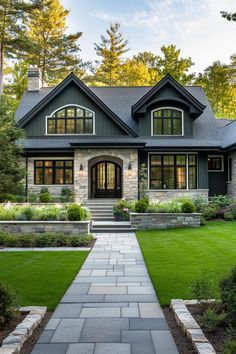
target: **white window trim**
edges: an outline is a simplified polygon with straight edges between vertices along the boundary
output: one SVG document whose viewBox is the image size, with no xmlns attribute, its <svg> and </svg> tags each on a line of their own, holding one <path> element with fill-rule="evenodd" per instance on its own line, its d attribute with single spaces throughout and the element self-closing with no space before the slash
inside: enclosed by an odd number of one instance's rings
<svg viewBox="0 0 236 354">
<path fill-rule="evenodd" d="M 166 152 L 160 151 L 162 152 L 148 152 L 148 190 L 151 191 L 162 191 L 160 192 L 167 191 L 187 191 L 185 190 L 191 191 L 198 190 L 198 176 L 199 172 L 198 163 L 198 153 L 196 152 Z M 151 189 L 150 182 L 150 155 L 169 155 L 167 154 L 174 155 L 186 155 L 187 160 L 186 167 L 186 176 L 187 188 L 183 189 Z M 189 155 L 196 155 L 197 157 L 197 177 L 196 175 L 197 180 L 197 184 L 196 189 L 189 189 L 188 169 L 188 163 Z"/>
<path fill-rule="evenodd" d="M 159 107 L 161 108 L 153 109 L 151 112 L 151 136 L 169 137 L 177 137 L 184 136 L 184 111 L 181 109 L 173 107 Z M 153 128 L 154 112 L 155 112 L 159 110 L 163 110 L 164 109 L 168 109 L 177 110 L 181 112 L 182 128 L 182 134 L 167 135 L 161 134 L 154 134 L 153 132 Z"/>
<path fill-rule="evenodd" d="M 216 172 L 214 173 L 220 172 L 224 172 L 224 156 L 222 155 L 208 155 L 208 158 L 212 157 L 215 158 L 213 157 L 221 158 L 221 163 L 222 169 L 220 170 L 209 170 L 208 168 L 208 172 Z"/>
<path fill-rule="evenodd" d="M 232 164 L 233 162 L 232 155 L 229 155 L 227 159 L 228 159 L 228 164 L 227 168 L 228 166 L 227 173 L 228 173 L 227 176 L 227 183 L 232 183 L 232 178 L 233 180 L 232 175 L 233 171 L 232 170 Z M 231 173 L 230 172 L 230 168 L 229 159 L 231 159 Z M 230 173 L 231 175 L 231 180 L 229 179 Z"/>
<path fill-rule="evenodd" d="M 50 136 L 90 136 L 95 135 L 95 112 L 91 110 L 86 107 L 76 104 L 69 104 L 62 106 L 53 111 L 50 116 L 46 116 L 45 119 L 45 135 Z M 93 133 L 81 134 L 75 134 L 77 133 L 71 134 L 49 134 L 47 131 L 47 123 L 49 118 L 53 118 L 51 117 L 57 112 L 66 107 L 72 107 L 81 108 L 89 111 L 92 113 L 93 117 L 92 116 L 93 122 Z"/>
</svg>

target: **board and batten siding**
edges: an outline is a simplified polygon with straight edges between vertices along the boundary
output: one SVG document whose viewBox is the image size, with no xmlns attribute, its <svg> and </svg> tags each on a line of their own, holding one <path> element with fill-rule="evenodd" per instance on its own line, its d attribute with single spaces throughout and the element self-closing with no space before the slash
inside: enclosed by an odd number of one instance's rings
<svg viewBox="0 0 236 354">
<path fill-rule="evenodd" d="M 56 110 L 65 105 L 74 104 L 80 105 L 89 109 L 95 112 L 95 132 L 96 136 L 113 136 L 128 135 L 109 117 L 85 94 L 77 87 L 72 84 L 67 86 L 64 90 L 49 103 L 32 119 L 30 121 L 24 128 L 25 130 L 26 137 L 37 137 L 44 136 L 46 131 L 45 122 L 45 117 L 50 116 L 52 112 Z"/>
</svg>

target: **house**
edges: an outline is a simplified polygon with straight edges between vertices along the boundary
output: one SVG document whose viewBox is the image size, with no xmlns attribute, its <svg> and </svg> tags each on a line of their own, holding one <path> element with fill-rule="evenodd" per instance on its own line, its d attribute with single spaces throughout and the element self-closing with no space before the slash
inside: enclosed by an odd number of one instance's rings
<svg viewBox="0 0 236 354">
<path fill-rule="evenodd" d="M 145 164 L 147 168 L 148 189 L 147 193 L 151 200 L 164 200 L 174 197 L 191 196 L 201 196 L 207 198 L 216 194 L 236 194 L 236 121 L 215 118 L 208 100 L 202 88 L 198 86 L 182 86 L 169 75 L 165 77 L 153 87 L 88 87 L 72 73 L 56 87 L 41 87 L 40 70 L 34 67 L 28 69 L 28 88 L 21 101 L 16 114 L 17 125 L 25 130 L 25 138 L 22 142 L 24 147 L 27 173 L 26 186 L 28 193 L 36 193 L 46 186 L 53 195 L 60 194 L 62 187 L 67 186 L 74 190 L 77 201 L 81 202 L 91 198 L 126 198 L 137 199 L 139 195 L 140 165 Z"/>
</svg>

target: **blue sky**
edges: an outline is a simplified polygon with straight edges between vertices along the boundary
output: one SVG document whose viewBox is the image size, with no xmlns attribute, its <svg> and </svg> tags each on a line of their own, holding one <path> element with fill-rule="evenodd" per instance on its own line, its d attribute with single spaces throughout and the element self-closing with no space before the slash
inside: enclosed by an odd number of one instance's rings
<svg viewBox="0 0 236 354">
<path fill-rule="evenodd" d="M 68 31 L 82 31 L 83 35 L 80 41 L 81 50 L 81 55 L 84 60 L 93 60 L 97 59 L 94 49 L 94 42 L 100 43 L 100 35 L 104 34 L 111 21 L 116 21 L 121 23 L 121 30 L 125 38 L 129 40 L 130 51 L 126 55 L 131 56 L 139 51 L 150 50 L 157 54 L 160 48 L 164 44 L 176 44 L 181 50 L 182 56 L 191 57 L 195 64 L 192 71 L 201 71 L 215 60 L 220 60 L 227 63 L 229 62 L 229 57 L 232 53 L 236 53 L 236 23 L 227 21 L 220 16 L 220 11 L 224 10 L 236 12 L 236 0 L 61 0 L 64 6 L 71 11 L 68 20 Z"/>
</svg>

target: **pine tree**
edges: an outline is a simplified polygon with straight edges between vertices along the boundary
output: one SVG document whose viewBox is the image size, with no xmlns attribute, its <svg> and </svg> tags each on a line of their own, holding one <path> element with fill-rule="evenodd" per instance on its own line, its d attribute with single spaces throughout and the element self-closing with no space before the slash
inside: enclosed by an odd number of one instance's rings
<svg viewBox="0 0 236 354">
<path fill-rule="evenodd" d="M 78 40 L 82 36 L 82 32 L 66 35 L 66 21 L 69 11 L 67 10 L 61 5 L 60 0 L 53 0 L 48 3 L 48 0 L 43 0 L 43 8 L 39 10 L 35 10 L 30 17 L 28 22 L 29 30 L 28 34 L 29 38 L 33 43 L 34 47 L 33 51 L 27 56 L 27 61 L 31 64 L 36 65 L 42 70 L 42 83 L 56 84 L 64 78 L 68 73 L 72 71 L 82 78 L 85 72 L 86 64 L 88 63 L 83 63 L 79 55 L 80 47 L 79 49 Z"/>
<path fill-rule="evenodd" d="M 119 81 L 120 72 L 120 67 L 122 63 L 122 57 L 129 49 L 127 48 L 128 42 L 119 31 L 120 27 L 120 23 L 112 23 L 107 31 L 107 37 L 101 35 L 101 44 L 95 44 L 95 49 L 98 56 L 102 58 L 101 62 L 96 71 L 94 80 L 106 85 L 112 86 L 116 85 Z"/>
<path fill-rule="evenodd" d="M 21 130 L 15 127 L 15 110 L 16 106 L 12 99 L 5 95 L 0 95 L 0 144 L 1 148 L 0 159 L 0 193 L 9 193 L 16 194 L 20 192 L 21 188 L 21 183 L 25 173 L 23 162 L 23 152 L 22 148 L 19 143 L 19 139 L 23 137 L 23 134 Z"/>
<path fill-rule="evenodd" d="M 26 29 L 25 22 L 28 15 L 35 9 L 40 7 L 41 0 L 32 0 L 28 1 L 24 0 L 0 0 L 0 96 L 3 92 L 3 84 L 4 66 L 7 59 L 16 58 L 24 52 L 30 49 L 30 43 L 26 35 Z"/>
</svg>

